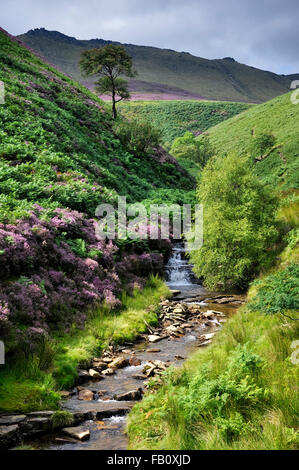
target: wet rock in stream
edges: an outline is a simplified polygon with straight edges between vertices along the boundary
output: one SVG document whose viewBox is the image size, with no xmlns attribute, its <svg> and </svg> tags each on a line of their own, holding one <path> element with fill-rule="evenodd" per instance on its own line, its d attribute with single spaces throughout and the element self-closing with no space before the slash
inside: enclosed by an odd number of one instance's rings
<svg viewBox="0 0 299 470">
<path fill-rule="evenodd" d="M 162 340 L 163 338 L 163 337 L 156 335 L 149 335 L 148 337 L 148 341 L 151 343 L 155 343 Z"/>
<path fill-rule="evenodd" d="M 84 441 L 90 439 L 90 431 L 85 428 L 86 427 L 80 426 L 78 427 L 76 427 L 64 428 L 63 431 L 65 434 L 75 439 L 77 439 L 81 441 Z"/>
<path fill-rule="evenodd" d="M 103 376 L 115 375 L 114 374 L 116 373 L 115 369 L 111 368 L 107 368 L 107 369 L 101 371 L 103 372 L 101 372 Z"/>
<path fill-rule="evenodd" d="M 91 390 L 85 389 L 83 390 L 81 390 L 78 395 L 78 399 L 84 401 L 90 401 L 94 399 L 94 394 Z"/>
<path fill-rule="evenodd" d="M 103 378 L 101 374 L 97 371 L 93 369 L 90 369 L 89 372 L 89 376 L 94 380 L 102 380 Z"/>
<path fill-rule="evenodd" d="M 118 401 L 136 401 L 141 400 L 143 395 L 143 391 L 142 388 L 138 388 L 138 389 L 123 393 L 119 395 L 114 395 L 114 399 Z"/>
<path fill-rule="evenodd" d="M 129 362 L 127 358 L 123 356 L 119 356 L 111 362 L 109 364 L 109 368 L 114 369 L 124 368 L 125 367 L 129 365 Z"/>
</svg>

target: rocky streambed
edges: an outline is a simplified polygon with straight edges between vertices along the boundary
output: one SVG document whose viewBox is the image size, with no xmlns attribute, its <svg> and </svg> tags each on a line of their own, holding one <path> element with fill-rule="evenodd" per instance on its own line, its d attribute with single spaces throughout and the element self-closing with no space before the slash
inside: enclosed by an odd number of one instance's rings
<svg viewBox="0 0 299 470">
<path fill-rule="evenodd" d="M 127 449 L 127 438 L 125 434 L 126 416 L 137 401 L 141 399 L 152 378 L 158 383 L 161 375 L 170 365 L 179 366 L 195 349 L 208 346 L 222 325 L 243 301 L 242 296 L 226 296 L 207 293 L 192 275 L 190 266 L 184 258 L 184 246 L 177 246 L 166 268 L 166 274 L 173 296 L 170 300 L 166 300 L 160 303 L 159 323 L 156 328 L 148 327 L 148 334 L 141 336 L 135 344 L 128 343 L 118 348 L 110 347 L 101 357 L 92 359 L 89 368 L 79 371 L 77 386 L 71 391 L 62 392 L 63 400 L 62 409 L 72 414 L 73 422 L 68 426 L 53 431 L 53 412 L 39 412 L 26 415 L 0 416 L 0 447 L 11 447 L 22 441 L 36 449 L 74 450 L 78 449 L 95 450 L 120 450 Z"/>
</svg>

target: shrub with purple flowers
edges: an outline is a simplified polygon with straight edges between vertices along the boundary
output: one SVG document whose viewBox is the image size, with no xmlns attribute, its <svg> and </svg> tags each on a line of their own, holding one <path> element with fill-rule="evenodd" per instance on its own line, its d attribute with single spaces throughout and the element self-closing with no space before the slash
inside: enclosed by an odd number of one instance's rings
<svg viewBox="0 0 299 470">
<path fill-rule="evenodd" d="M 130 291 L 132 287 L 143 286 L 146 277 L 151 273 L 161 273 L 163 266 L 163 256 L 157 253 L 133 254 L 125 254 L 117 258 L 118 248 L 112 241 L 107 242 L 97 239 L 95 228 L 95 220 L 86 218 L 82 213 L 65 209 L 55 209 L 51 218 L 44 217 L 46 210 L 36 205 L 27 218 L 19 220 L 14 224 L 0 224 L 0 262 L 1 266 L 0 277 L 0 331 L 2 335 L 7 334 L 9 326 L 11 332 L 17 332 L 19 327 L 25 328 L 30 332 L 47 332 L 54 330 L 68 331 L 73 324 L 83 329 L 88 311 L 105 302 L 112 308 L 118 308 L 121 304 L 118 298 L 122 288 L 126 287 Z M 30 338 L 39 336 L 30 334 Z"/>
</svg>

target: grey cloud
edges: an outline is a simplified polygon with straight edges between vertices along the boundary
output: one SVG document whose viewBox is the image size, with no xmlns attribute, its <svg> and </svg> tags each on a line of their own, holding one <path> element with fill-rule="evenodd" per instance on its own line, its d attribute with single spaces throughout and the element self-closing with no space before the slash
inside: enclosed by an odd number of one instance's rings
<svg viewBox="0 0 299 470">
<path fill-rule="evenodd" d="M 13 34 L 19 34 L 36 27 L 44 27 L 51 30 L 57 30 L 69 35 L 84 39 L 99 37 L 130 43 L 149 45 L 187 51 L 195 55 L 208 58 L 218 58 L 230 56 L 241 62 L 279 73 L 299 73 L 299 58 L 298 54 L 299 34 L 298 22 L 299 18 L 299 2 L 295 0 L 226 0 L 115 0 L 110 2 L 101 0 L 54 0 L 50 2 L 45 0 L 1 0 L 1 25 Z"/>
</svg>

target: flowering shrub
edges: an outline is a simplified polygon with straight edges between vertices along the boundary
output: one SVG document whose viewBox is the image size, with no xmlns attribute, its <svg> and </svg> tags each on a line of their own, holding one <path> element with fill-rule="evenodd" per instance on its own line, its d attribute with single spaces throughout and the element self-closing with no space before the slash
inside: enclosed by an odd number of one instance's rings
<svg viewBox="0 0 299 470">
<path fill-rule="evenodd" d="M 117 260 L 118 249 L 115 244 L 96 239 L 95 220 L 87 218 L 79 212 L 58 208 L 53 211 L 53 216 L 48 220 L 45 216 L 45 210 L 36 204 L 34 210 L 24 219 L 19 220 L 14 224 L 0 224 L 0 262 L 1 266 L 0 277 L 0 331 L 2 335 L 7 333 L 7 325 L 12 330 L 17 331 L 19 327 L 26 327 L 31 338 L 56 328 L 66 331 L 74 324 L 83 328 L 87 312 L 104 301 L 113 308 L 120 307 L 119 294 L 124 285 L 130 290 L 134 287 L 143 285 L 146 277 L 151 273 L 161 272 L 163 267 L 163 256 L 157 253 L 133 254 L 124 254 Z"/>
</svg>

